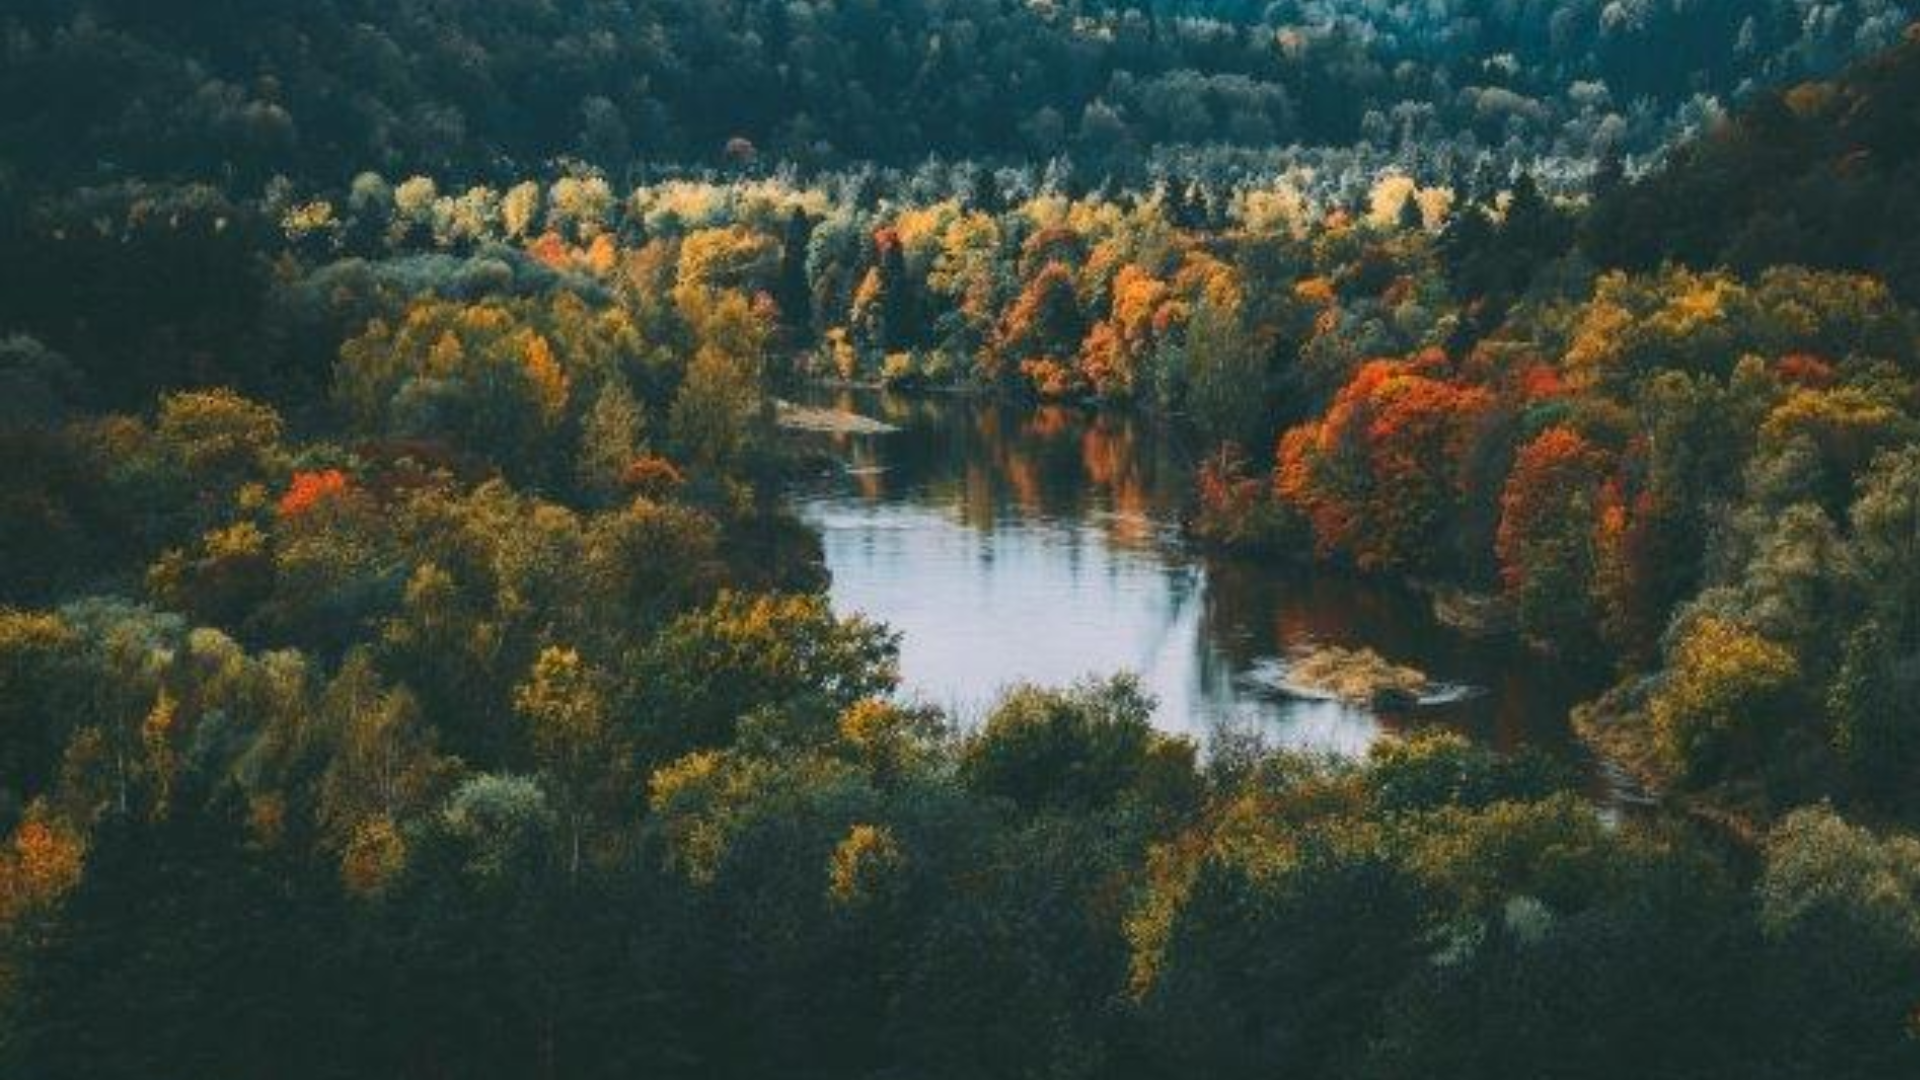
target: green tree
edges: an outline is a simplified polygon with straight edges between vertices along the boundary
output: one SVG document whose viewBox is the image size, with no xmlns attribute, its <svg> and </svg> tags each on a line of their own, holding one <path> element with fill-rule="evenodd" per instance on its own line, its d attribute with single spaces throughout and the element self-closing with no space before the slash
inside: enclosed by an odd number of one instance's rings
<svg viewBox="0 0 1920 1080">
<path fill-rule="evenodd" d="M 1852 548 L 1864 579 L 1872 583 L 1868 596 L 1894 646 L 1906 653 L 1920 652 L 1920 446 L 1880 454 L 1859 484 L 1859 494 L 1851 513 Z"/>
<path fill-rule="evenodd" d="M 412 694 L 403 688 L 389 688 L 382 683 L 366 650 L 351 652 L 321 698 L 319 716 L 329 744 L 314 809 L 341 860 L 343 880 L 357 893 L 376 893 L 404 866 L 405 846 L 399 829 L 440 801 L 456 775 L 460 765 L 437 752 L 437 731 L 426 723 Z"/>
<path fill-rule="evenodd" d="M 1214 441 L 1253 446 L 1266 436 L 1267 406 L 1265 361 L 1257 339 L 1241 318 L 1238 305 L 1226 306 L 1204 297 L 1196 306 L 1187 327 L 1184 354 L 1186 362 L 1188 411 L 1201 432 Z"/>
<path fill-rule="evenodd" d="M 1757 887 L 1760 928 L 1768 946 L 1770 1006 L 1763 1015 L 1770 1024 L 1770 1062 L 1785 1075 L 1860 1078 L 1903 1075 L 1920 1067 L 1920 1043 L 1912 1035 L 1913 986 L 1920 977 L 1920 840 L 1898 834 L 1882 837 L 1842 819 L 1828 807 L 1802 808 L 1783 819 L 1767 837 L 1765 867 Z"/>
<path fill-rule="evenodd" d="M 604 676 L 587 665 L 575 650 L 551 646 L 541 652 L 528 678 L 515 690 L 515 708 L 529 725 L 528 740 L 547 790 L 551 793 L 562 833 L 568 876 L 577 880 L 589 829 L 593 826 L 595 804 L 605 801 L 608 778 L 618 775 L 625 752 L 615 739 Z"/>
<path fill-rule="evenodd" d="M 1827 709 L 1833 746 L 1865 796 L 1879 804 L 1897 807 L 1913 801 L 1915 781 L 1920 781 L 1920 706 L 1915 705 L 1915 680 L 1901 677 L 1891 643 L 1877 622 L 1867 622 L 1847 638 L 1839 670 L 1827 694 Z"/>
<path fill-rule="evenodd" d="M 608 380 L 602 387 L 585 419 L 574 473 L 580 487 L 597 500 L 608 503 L 620 492 L 628 471 L 644 449 L 645 415 L 624 381 L 616 377 Z"/>
<path fill-rule="evenodd" d="M 272 408 L 249 400 L 230 390 L 172 393 L 162 398 L 156 433 L 159 444 L 194 477 L 224 485 L 265 472 L 273 462 L 283 431 L 283 421 Z"/>
<path fill-rule="evenodd" d="M 982 730 L 965 744 L 960 763 L 962 779 L 972 791 L 1006 799 L 1029 811 L 1052 809 L 1081 813 L 1105 810 L 1127 801 L 1141 810 L 1178 813 L 1189 810 L 1196 795 L 1193 747 L 1187 742 L 1158 734 L 1151 722 L 1153 703 L 1133 678 L 1122 676 L 1106 682 L 1090 682 L 1064 692 L 1028 686 L 1012 691 L 994 708 Z"/>
<path fill-rule="evenodd" d="M 1133 987 L 1143 1023 L 1144 1053 L 1164 1074 L 1234 1078 L 1285 1075 L 1353 1075 L 1369 1024 L 1360 1018 L 1424 961 L 1417 887 L 1368 830 L 1335 822 L 1313 824 L 1286 837 L 1211 846 L 1186 868 L 1164 873 L 1128 926 L 1134 943 Z"/>
</svg>

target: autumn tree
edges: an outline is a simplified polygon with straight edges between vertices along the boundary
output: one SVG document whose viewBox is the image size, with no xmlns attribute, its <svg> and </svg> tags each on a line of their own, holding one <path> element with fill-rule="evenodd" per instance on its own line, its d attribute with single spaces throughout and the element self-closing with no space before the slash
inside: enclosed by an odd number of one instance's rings
<svg viewBox="0 0 1920 1080">
<path fill-rule="evenodd" d="M 1066 393 L 1074 386 L 1073 359 L 1086 332 L 1085 321 L 1071 271 L 1061 263 L 1049 262 L 1029 281 L 1003 315 L 997 329 L 993 350 L 997 360 L 993 370 L 1004 379 L 1018 373 L 1043 392 Z"/>
<path fill-rule="evenodd" d="M 334 393 L 359 428 L 369 433 L 418 438 L 442 438 L 500 461 L 522 475 L 539 470 L 552 447 L 549 441 L 569 416 L 573 393 L 567 361 L 525 308 L 492 302 L 470 305 L 428 299 L 414 304 L 396 325 L 378 319 L 341 348 Z"/>
<path fill-rule="evenodd" d="M 605 502 L 622 489 L 629 471 L 645 449 L 645 413 L 623 380 L 615 377 L 605 383 L 586 416 L 575 466 L 576 479 L 582 490 Z"/>
<path fill-rule="evenodd" d="M 770 290 L 775 287 L 781 264 L 781 247 L 778 239 L 742 225 L 699 230 L 686 237 L 680 245 L 677 287 L 683 289 L 740 290 L 750 293 Z"/>
<path fill-rule="evenodd" d="M 762 734 L 780 741 L 805 745 L 832 736 L 838 717 L 854 704 L 890 690 L 897 680 L 897 642 L 891 633 L 860 618 L 836 618 L 823 598 L 811 596 L 750 596 L 725 592 L 709 607 L 684 615 L 668 624 L 648 648 L 638 671 L 638 690 L 645 704 L 643 728 L 635 734 L 644 754 L 656 761 L 695 748 L 726 745 L 754 709 L 772 710 Z"/>
<path fill-rule="evenodd" d="M 674 400 L 669 417 L 669 431 L 687 459 L 703 467 L 724 472 L 738 465 L 762 440 L 766 405 L 763 389 L 766 327 L 738 293 L 713 294 L 702 291 L 683 300 L 700 341 Z"/>
<path fill-rule="evenodd" d="M 1604 458 L 1600 451 L 1573 429 L 1557 426 L 1542 433 L 1520 450 L 1501 498 L 1501 516 L 1495 544 L 1504 585 L 1516 604 L 1523 629 L 1538 639 L 1564 646 L 1577 644 L 1593 632 L 1594 617 L 1591 593 L 1595 569 L 1594 543 Z"/>
<path fill-rule="evenodd" d="M 367 652 L 357 651 L 349 656 L 321 699 L 320 718 L 330 747 L 317 792 L 316 814 L 340 860 L 342 879 L 350 890 L 362 894 L 378 893 L 404 866 L 407 852 L 402 828 L 443 796 L 459 765 L 438 753 L 436 730 L 426 722 L 412 693 L 383 685 Z"/>
<path fill-rule="evenodd" d="M 1080 366 L 1093 390 L 1108 398 L 1129 399 L 1143 388 L 1158 340 L 1171 329 L 1175 312 L 1170 310 L 1167 284 L 1131 262 L 1119 270 L 1112 284 L 1109 317 L 1094 324 L 1081 347 Z"/>
<path fill-rule="evenodd" d="M 1797 661 L 1786 649 L 1738 626 L 1715 617 L 1703 617 L 1684 629 L 1674 648 L 1665 682 L 1651 703 L 1651 725 L 1662 763 L 1675 775 L 1691 783 L 1709 782 L 1726 777 L 1731 770 L 1759 764 L 1791 717 L 1800 675 Z"/>
<path fill-rule="evenodd" d="M 1476 442 L 1490 431 L 1485 423 L 1496 405 L 1490 391 L 1445 379 L 1437 369 L 1441 359 L 1429 356 L 1405 362 L 1379 360 L 1364 365 L 1341 391 L 1320 422 L 1291 430 L 1281 442 L 1275 490 L 1312 520 L 1317 546 L 1324 554 L 1345 556 L 1367 570 L 1405 570 L 1443 565 L 1451 552 L 1446 533 L 1460 499 L 1461 465 L 1471 458 Z"/>
<path fill-rule="evenodd" d="M 596 805 L 607 802 L 606 782 L 619 774 L 625 753 L 613 730 L 604 676 L 583 662 L 576 650 L 553 646 L 542 651 L 528 677 L 515 691 L 515 707 L 529 727 L 527 738 L 561 822 L 569 876 L 579 877 L 587 834 L 594 819 Z"/>
</svg>

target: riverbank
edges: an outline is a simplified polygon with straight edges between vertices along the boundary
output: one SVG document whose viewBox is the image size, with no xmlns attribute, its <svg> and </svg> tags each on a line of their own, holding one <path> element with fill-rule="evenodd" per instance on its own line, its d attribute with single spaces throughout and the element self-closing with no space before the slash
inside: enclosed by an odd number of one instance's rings
<svg viewBox="0 0 1920 1080">
<path fill-rule="evenodd" d="M 1256 729 L 1275 745 L 1359 759 L 1380 740 L 1439 726 L 1503 749 L 1534 745 L 1587 771 L 1564 717 L 1594 688 L 1500 639 L 1475 638 L 1440 625 L 1426 597 L 1402 584 L 1290 558 L 1255 559 L 1217 553 L 1182 527 L 1194 495 L 1192 446 L 1176 434 L 1125 410 L 1017 403 L 982 395 L 811 388 L 804 405 L 879 419 L 900 429 L 880 439 L 796 434 L 823 462 L 793 494 L 796 512 L 822 536 L 836 606 L 881 620 L 903 634 L 902 672 L 907 696 L 976 717 L 1000 687 L 1025 682 L 1056 685 L 1127 669 L 1158 702 L 1155 723 L 1203 742 L 1215 728 Z M 1398 699 L 1368 693 L 1291 695 L 1275 686 L 1300 654 L 1326 646 L 1365 651 L 1422 673 L 1425 689 Z"/>
<path fill-rule="evenodd" d="M 1625 680 L 1592 700 L 1575 706 L 1570 717 L 1571 728 L 1584 746 L 1619 773 L 1638 801 L 1677 813 L 1744 850 L 1756 850 L 1766 836 L 1768 817 L 1761 792 L 1755 785 L 1737 786 L 1722 785 L 1700 791 L 1683 791 L 1657 754 L 1647 713 L 1657 680 L 1644 677 Z"/>
</svg>

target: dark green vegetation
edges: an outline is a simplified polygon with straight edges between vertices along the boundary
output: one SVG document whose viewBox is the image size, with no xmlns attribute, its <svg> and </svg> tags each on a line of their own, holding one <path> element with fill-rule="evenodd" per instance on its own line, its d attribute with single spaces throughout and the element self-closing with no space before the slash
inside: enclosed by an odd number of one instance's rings
<svg viewBox="0 0 1920 1080">
<path fill-rule="evenodd" d="M 1588 242 L 1604 261 L 1647 267 L 1669 257 L 1700 266 L 1725 264 L 1750 274 L 1778 262 L 1872 271 L 1910 302 L 1920 297 L 1920 255 L 1911 239 L 1920 229 L 1920 211 L 1908 196 L 1920 175 L 1920 120 L 1905 104 L 1920 94 L 1920 71 L 1909 44 L 1853 67 L 1843 79 L 1805 83 L 1784 94 L 1761 96 L 1733 124 L 1677 151 L 1672 162 L 1645 183 L 1617 191 L 1587 223 Z"/>
<path fill-rule="evenodd" d="M 1912 232 L 1871 226 L 1911 216 L 1913 42 L 1827 83 L 1765 96 L 1637 182 L 1601 169 L 1590 198 L 1500 171 L 1457 186 L 1395 173 L 1363 186 L 1194 175 L 1138 190 L 1013 169 L 655 184 L 624 192 L 586 165 L 496 191 L 513 161 L 579 151 L 615 169 L 632 149 L 691 151 L 739 133 L 805 157 L 816 138 L 797 115 L 744 112 L 798 101 L 857 153 L 1004 150 L 1027 116 L 1126 108 L 1108 53 L 1140 44 L 1138 72 L 1235 71 L 1298 5 L 1219 24 L 1039 5 L 987 4 L 1015 60 L 1049 76 L 968 105 L 987 59 L 910 80 L 883 55 L 936 56 L 915 4 L 820 10 L 766 4 L 752 40 L 730 6 L 648 5 L 659 33 L 631 33 L 619 4 L 165 5 L 26 3 L 8 11 L 0 311 L 0 941 L 0 1072 L 37 1078 L 760 1076 L 1880 1078 L 1920 1073 L 1920 691 L 1920 404 Z M 1186 416 L 1209 447 L 1196 526 L 1221 540 L 1496 593 L 1537 647 L 1608 658 L 1623 680 L 1583 726 L 1669 800 L 1632 821 L 1606 823 L 1554 764 L 1430 738 L 1382 745 L 1366 763 L 1301 762 L 1228 732 L 1207 752 L 1154 731 L 1131 682 L 1012 692 L 977 732 L 890 703 L 896 644 L 885 630 L 827 609 L 814 541 L 780 507 L 792 456 L 772 429 L 771 390 L 822 373 L 1134 404 Z M 1553 102 L 1590 74 L 1672 103 L 1657 57 L 1604 44 L 1625 25 L 1674 46 L 1722 30 L 1698 6 L 1507 7 L 1463 37 L 1405 31 L 1367 49 L 1511 48 Z M 1756 17 L 1705 84 L 1821 66 L 1828 32 L 1871 6 L 1797 23 L 1779 5 L 1740 5 Z M 1347 138 L 1376 102 L 1306 64 L 1288 92 L 1322 138 Z M 1407 99 L 1448 102 L 1445 50 L 1404 67 Z M 334 167 L 445 171 L 392 184 L 369 172 L 339 191 Z M 842 89 L 833 56 L 871 73 L 865 95 Z M 1119 138 L 1152 139 L 1156 119 L 1124 112 Z M 1329 32 L 1302 49 L 1361 49 Z"/>
<path fill-rule="evenodd" d="M 1895 40 L 1912 7 L 1902 1 L 1687 3 L 1668 0 L 1388 3 L 1383 0 L 863 0 L 500 0 L 482 4 L 426 0 L 12 0 L 0 21 L 0 100 L 34 103 L 0 116 L 0 150 L 19 185 L 218 175 L 253 187 L 276 174 L 341 182 L 346 168 L 428 172 L 447 180 L 510 179 L 558 156 L 580 157 L 620 177 L 632 162 L 768 159 L 816 166 L 856 160 L 1072 153 L 1100 166 L 1130 167 L 1149 146 L 1171 143 L 1373 145 L 1434 158 L 1505 148 L 1516 156 L 1653 150 L 1676 119 L 1695 121 L 1755 81 L 1781 82 Z"/>
</svg>

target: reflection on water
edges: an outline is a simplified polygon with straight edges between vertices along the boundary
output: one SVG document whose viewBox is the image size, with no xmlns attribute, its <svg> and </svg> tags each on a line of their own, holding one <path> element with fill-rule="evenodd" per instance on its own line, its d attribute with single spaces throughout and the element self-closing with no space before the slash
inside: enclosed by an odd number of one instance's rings
<svg viewBox="0 0 1920 1080">
<path fill-rule="evenodd" d="M 1402 591 L 1337 575 L 1315 575 L 1203 557 L 1183 543 L 1178 526 L 1191 472 L 1174 441 L 1129 418 L 1056 407 L 1015 407 L 953 397 L 915 398 L 847 391 L 822 402 L 884 419 L 903 430 L 885 437 L 824 437 L 845 465 L 800 495 L 799 512 L 822 534 L 836 608 L 881 620 L 904 634 L 902 665 L 908 693 L 976 720 L 1002 687 L 1021 682 L 1061 684 L 1089 675 L 1134 671 L 1159 701 L 1158 723 L 1201 736 L 1219 721 L 1255 722 L 1280 744 L 1356 755 L 1386 728 L 1445 722 L 1504 749 L 1530 742 L 1565 747 L 1564 717 L 1576 690 L 1537 661 L 1508 649 L 1467 641 L 1435 625 L 1422 603 Z M 1441 680 L 1485 691 L 1409 715 L 1378 714 L 1341 703 L 1291 700 L 1263 685 L 1292 648 L 1310 644 L 1365 645 Z"/>
</svg>

